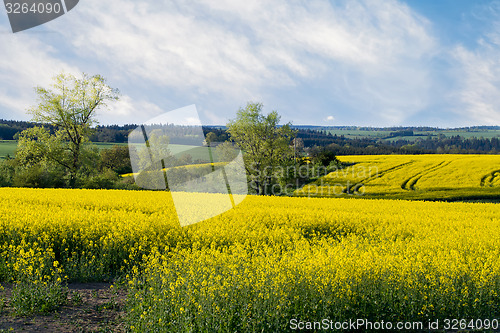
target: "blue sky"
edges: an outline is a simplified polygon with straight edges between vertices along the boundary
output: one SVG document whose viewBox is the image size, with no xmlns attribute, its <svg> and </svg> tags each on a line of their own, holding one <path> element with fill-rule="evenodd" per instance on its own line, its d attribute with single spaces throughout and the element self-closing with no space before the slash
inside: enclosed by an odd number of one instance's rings
<svg viewBox="0 0 500 333">
<path fill-rule="evenodd" d="M 393 126 L 401 125 L 451 127 L 481 125 L 500 125 L 500 2 L 457 0 L 355 1 L 297 0 L 249 1 L 221 0 L 168 1 L 146 0 L 82 0 L 71 12 L 44 25 L 12 35 L 4 7 L 0 8 L 0 119 L 30 119 L 25 110 L 35 103 L 34 85 L 48 86 L 53 76 L 60 72 L 100 74 L 106 77 L 110 85 L 120 89 L 123 98 L 109 109 L 99 111 L 100 124 L 142 123 L 165 112 L 195 103 L 204 124 L 226 124 L 247 101 L 263 102 L 265 111 L 278 110 L 283 121 L 295 124 L 328 125 Z"/>
</svg>

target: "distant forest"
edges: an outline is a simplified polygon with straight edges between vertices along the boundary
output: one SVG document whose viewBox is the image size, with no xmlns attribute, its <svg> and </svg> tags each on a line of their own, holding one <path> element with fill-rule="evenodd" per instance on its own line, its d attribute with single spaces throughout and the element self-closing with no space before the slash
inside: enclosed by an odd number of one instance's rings
<svg viewBox="0 0 500 333">
<path fill-rule="evenodd" d="M 297 137 L 303 140 L 305 147 L 319 146 L 328 147 L 339 155 L 362 155 L 385 154 L 423 154 L 440 153 L 463 154 L 495 154 L 500 153 L 500 138 L 465 138 L 458 135 L 450 137 L 442 135 L 435 137 L 420 137 L 412 141 L 404 139 L 399 139 L 391 142 L 382 140 L 378 138 L 364 138 L 350 139 L 343 136 L 333 135 L 323 130 L 299 129 Z"/>
<path fill-rule="evenodd" d="M 360 155 L 383 154 L 420 154 L 443 153 L 466 154 L 500 154 L 500 138 L 466 138 L 458 135 L 449 137 L 443 135 L 418 137 L 413 141 L 402 139 L 398 139 L 391 141 L 385 141 L 379 138 L 370 137 L 353 139 L 329 133 L 325 127 L 299 126 L 293 126 L 297 131 L 297 138 L 301 140 L 305 148 L 320 147 L 333 151 L 336 155 Z M 138 125 L 131 124 L 121 126 L 117 125 L 97 126 L 90 138 L 92 142 L 127 143 L 128 135 Z M 23 121 L 0 120 L 0 140 L 16 140 L 19 133 L 26 129 L 40 124 Z M 414 130 L 425 130 L 430 131 L 439 129 L 426 127 L 367 128 L 357 128 L 358 130 L 375 131 L 395 131 L 396 136 L 401 136 L 409 134 Z M 212 127 L 208 126 L 203 128 L 205 135 L 211 131 L 217 136 L 216 141 L 222 142 L 231 138 L 223 127 Z M 492 126 L 484 126 L 477 129 L 500 129 L 500 127 Z M 354 127 L 345 127 L 345 129 L 354 129 Z M 51 129 L 48 125 L 43 126 Z"/>
</svg>

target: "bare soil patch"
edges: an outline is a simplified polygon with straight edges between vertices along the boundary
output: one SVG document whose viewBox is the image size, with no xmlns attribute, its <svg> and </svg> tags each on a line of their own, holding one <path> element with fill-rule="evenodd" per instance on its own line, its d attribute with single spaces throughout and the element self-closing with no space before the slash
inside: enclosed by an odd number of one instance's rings
<svg viewBox="0 0 500 333">
<path fill-rule="evenodd" d="M 12 292 L 13 285 L 4 285 L 4 290 L 0 292 L 0 332 L 125 332 L 124 316 L 125 310 L 126 290 L 111 288 L 111 283 L 73 283 L 68 285 L 69 293 L 67 304 L 63 305 L 58 311 L 44 315 L 35 315 L 27 317 L 20 317 L 15 315 L 14 310 L 10 307 L 9 302 Z"/>
</svg>

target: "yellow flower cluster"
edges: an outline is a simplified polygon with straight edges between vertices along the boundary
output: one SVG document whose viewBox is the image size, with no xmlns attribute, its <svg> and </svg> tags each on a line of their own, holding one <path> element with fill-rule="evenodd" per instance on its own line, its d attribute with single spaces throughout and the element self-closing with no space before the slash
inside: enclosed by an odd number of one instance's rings
<svg viewBox="0 0 500 333">
<path fill-rule="evenodd" d="M 179 226 L 170 194 L 166 192 L 134 191 L 22 189 L 2 188 L 0 192 L 0 276 L 3 281 L 19 279 L 23 276 L 67 276 L 67 280 L 109 280 L 117 276 L 126 277 L 130 289 L 128 321 L 131 331 L 285 331 L 291 317 L 306 320 L 363 318 L 385 320 L 424 320 L 438 318 L 493 318 L 500 316 L 500 208 L 497 204 L 470 203 L 416 202 L 391 200 L 323 199 L 265 197 L 249 196 L 236 208 L 216 217 L 185 228 Z"/>
</svg>

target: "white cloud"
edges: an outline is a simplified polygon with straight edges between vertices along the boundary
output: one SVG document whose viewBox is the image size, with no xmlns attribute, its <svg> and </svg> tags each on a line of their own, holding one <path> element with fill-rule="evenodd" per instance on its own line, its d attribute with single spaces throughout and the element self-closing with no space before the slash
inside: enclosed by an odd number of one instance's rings
<svg viewBox="0 0 500 333">
<path fill-rule="evenodd" d="M 335 120 L 334 116 L 330 116 L 332 115 L 328 116 L 324 119 L 324 121 L 329 122 L 333 122 Z"/>
<path fill-rule="evenodd" d="M 98 118 L 101 124 L 122 124 L 126 123 L 141 124 L 160 114 L 164 113 L 165 111 L 157 105 L 148 101 L 136 99 L 134 99 L 127 95 L 123 95 L 117 102 L 110 103 L 109 108 L 98 111 Z"/>
<path fill-rule="evenodd" d="M 455 70 L 455 76 L 458 83 L 458 90 L 451 96 L 459 102 L 455 104 L 455 112 L 462 117 L 469 120 L 469 123 L 485 125 L 500 125 L 500 33 L 498 33 L 500 26 L 500 14 L 496 14 L 495 21 L 492 25 L 492 30 L 484 34 L 483 38 L 479 39 L 475 49 L 469 49 L 461 45 L 453 49 L 452 56 L 457 62 L 457 66 Z"/>
<path fill-rule="evenodd" d="M 0 60 L 0 110 L 5 110 L 0 112 L 0 118 L 29 119 L 26 114 L 25 110 L 36 103 L 34 89 L 35 86 L 48 86 L 51 82 L 52 77 L 63 71 L 75 74 L 79 72 L 77 68 L 67 64 L 56 57 L 57 51 L 52 47 L 38 41 L 33 35 L 24 34 L 0 34 L 0 45 L 2 45 L 2 56 Z"/>
<path fill-rule="evenodd" d="M 0 105 L 20 110 L 34 96 L 24 93 L 36 85 L 45 85 L 62 69 L 73 71 L 78 67 L 87 72 L 105 72 L 116 87 L 127 86 L 126 96 L 110 111 L 101 113 L 100 123 L 137 122 L 159 114 L 174 105 L 179 106 L 195 103 L 207 119 L 221 123 L 234 116 L 235 106 L 254 100 L 273 106 L 281 102 L 289 105 L 278 105 L 278 109 L 294 110 L 297 105 L 312 101 L 307 118 L 291 110 L 289 116 L 297 123 L 326 118 L 324 106 L 332 101 L 342 104 L 353 118 L 352 124 L 360 121 L 384 124 L 395 124 L 417 113 L 430 103 L 428 93 L 432 86 L 427 60 L 433 57 L 436 46 L 427 21 L 413 12 L 408 6 L 395 0 L 381 2 L 373 0 L 341 1 L 312 0 L 307 2 L 279 0 L 271 1 L 198 0 L 188 3 L 180 1 L 87 0 L 66 15 L 47 24 L 48 28 L 60 33 L 65 40 L 65 45 L 46 39 L 35 39 L 36 35 L 2 35 L 0 39 L 11 39 L 0 63 L 0 78 L 16 82 L 12 89 L 0 83 Z M 322 92 L 318 98 L 310 98 L 317 90 Z M 160 95 L 166 95 L 162 101 L 153 100 Z"/>
<path fill-rule="evenodd" d="M 75 54 L 94 59 L 125 80 L 146 80 L 159 89 L 170 89 L 192 100 L 225 100 L 226 104 L 243 103 L 256 96 L 273 101 L 275 94 L 308 94 L 297 90 L 312 83 L 321 82 L 330 98 L 339 100 L 354 110 L 371 111 L 371 118 L 396 123 L 426 107 L 430 101 L 427 95 L 431 85 L 427 63 L 435 47 L 435 42 L 430 33 L 428 22 L 399 1 L 345 1 L 332 3 L 320 0 L 301 2 L 278 0 L 272 2 L 262 1 L 215 1 L 201 0 L 190 2 L 175 1 L 166 3 L 155 1 L 110 0 L 106 1 L 89 0 L 80 4 L 77 11 L 72 11 L 72 23 L 55 21 L 73 43 Z M 347 79 L 351 88 L 344 86 Z"/>
</svg>

